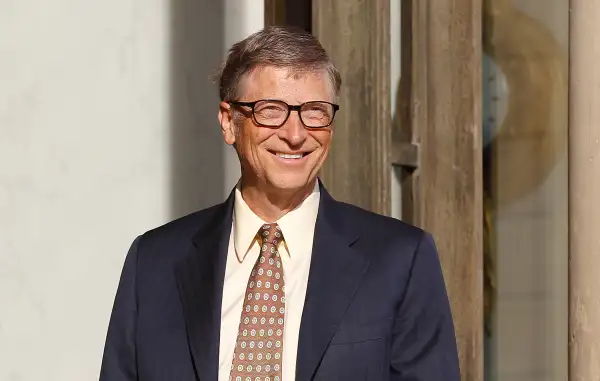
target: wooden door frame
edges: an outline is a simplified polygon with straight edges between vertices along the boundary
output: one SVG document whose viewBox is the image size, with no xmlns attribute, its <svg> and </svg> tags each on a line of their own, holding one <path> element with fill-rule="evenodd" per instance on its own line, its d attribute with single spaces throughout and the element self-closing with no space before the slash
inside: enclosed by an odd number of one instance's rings
<svg viewBox="0 0 600 381">
<path fill-rule="evenodd" d="M 479 381 L 483 380 L 483 236 L 481 110 L 482 88 L 481 72 L 482 6 L 480 0 L 401 0 L 402 14 L 401 82 L 398 91 L 396 114 L 392 120 L 390 98 L 390 0 L 313 0 L 311 26 L 296 11 L 294 20 L 286 10 L 288 1 L 266 0 L 266 23 L 301 26 L 315 34 L 330 54 L 345 81 L 340 98 L 343 108 L 336 120 L 336 138 L 329 157 L 321 175 L 331 193 L 337 198 L 385 215 L 391 213 L 391 165 L 400 168 L 402 173 L 402 219 L 421 227 L 434 235 L 439 251 L 454 318 L 463 381 Z"/>
<path fill-rule="evenodd" d="M 265 26 L 279 25 L 296 26 L 312 33 L 312 0 L 265 0 Z"/>
<path fill-rule="evenodd" d="M 600 305 L 597 294 L 600 284 L 597 269 L 600 264 L 598 253 L 600 249 L 600 239 L 598 235 L 598 217 L 600 213 L 600 201 L 597 194 L 600 187 L 600 162 L 598 155 L 598 142 L 600 138 L 600 129 L 598 129 L 600 93 L 598 86 L 600 79 L 600 68 L 597 63 L 600 58 L 600 26 L 598 22 L 600 11 L 597 0 L 570 0 L 569 77 L 569 331 L 569 381 L 599 380 L 600 376 L 599 364 L 597 354 L 600 349 Z"/>
<path fill-rule="evenodd" d="M 439 252 L 453 313 L 459 351 L 462 380 L 475 381 L 483 380 L 483 187 L 482 164 L 482 2 L 478 0 L 402 0 L 402 63 L 396 122 L 392 134 L 392 152 L 393 164 L 401 168 L 404 173 L 402 187 L 403 218 L 425 229 L 434 235 Z"/>
</svg>

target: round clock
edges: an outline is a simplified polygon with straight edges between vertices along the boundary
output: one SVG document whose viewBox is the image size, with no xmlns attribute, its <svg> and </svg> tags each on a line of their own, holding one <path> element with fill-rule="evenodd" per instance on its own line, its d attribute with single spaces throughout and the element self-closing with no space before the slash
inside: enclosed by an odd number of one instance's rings
<svg viewBox="0 0 600 381">
<path fill-rule="evenodd" d="M 566 62 L 569 54 L 558 43 L 550 30 L 538 21 L 516 8 L 510 0 L 484 0 L 483 115 L 483 142 L 486 156 L 484 172 L 488 170 L 489 188 L 496 207 L 509 203 L 524 196 L 540 185 L 547 177 L 561 155 L 565 153 L 567 143 L 568 107 L 568 87 Z"/>
</svg>

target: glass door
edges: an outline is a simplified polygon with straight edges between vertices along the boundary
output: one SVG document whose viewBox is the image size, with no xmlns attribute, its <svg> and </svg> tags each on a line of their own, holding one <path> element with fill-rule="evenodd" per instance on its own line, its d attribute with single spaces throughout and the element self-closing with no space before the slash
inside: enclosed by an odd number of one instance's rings
<svg viewBox="0 0 600 381">
<path fill-rule="evenodd" d="M 484 223 L 485 380 L 505 381 L 567 380 L 568 375 L 568 157 L 567 153 L 568 109 L 569 0 L 483 0 L 483 181 Z"/>
</svg>

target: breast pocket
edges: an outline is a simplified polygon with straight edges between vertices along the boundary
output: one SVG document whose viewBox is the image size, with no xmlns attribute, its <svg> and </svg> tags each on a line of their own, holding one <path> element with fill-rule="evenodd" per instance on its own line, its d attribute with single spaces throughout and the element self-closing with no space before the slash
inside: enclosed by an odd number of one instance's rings
<svg viewBox="0 0 600 381">
<path fill-rule="evenodd" d="M 393 318 L 364 323 L 352 323 L 342 324 L 340 328 L 331 341 L 331 345 L 338 345 L 371 341 L 385 338 L 389 336 L 391 332 Z"/>
<path fill-rule="evenodd" d="M 314 381 L 352 381 L 356 380 L 381 381 L 389 379 L 390 358 L 389 351 L 392 319 L 359 324 L 342 324 L 332 340 L 323 358 Z"/>
</svg>

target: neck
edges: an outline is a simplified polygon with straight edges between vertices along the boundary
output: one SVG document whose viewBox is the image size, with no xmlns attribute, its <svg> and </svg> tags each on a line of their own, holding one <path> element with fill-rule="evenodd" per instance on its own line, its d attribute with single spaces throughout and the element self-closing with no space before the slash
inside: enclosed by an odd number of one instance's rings
<svg viewBox="0 0 600 381">
<path fill-rule="evenodd" d="M 259 217 L 263 220 L 270 223 L 278 220 L 283 216 L 301 204 L 312 192 L 314 188 L 316 179 L 311 182 L 306 186 L 300 189 L 286 190 L 274 189 L 270 187 L 246 183 L 242 177 L 241 186 L 241 193 L 244 200 L 251 210 Z"/>
</svg>

